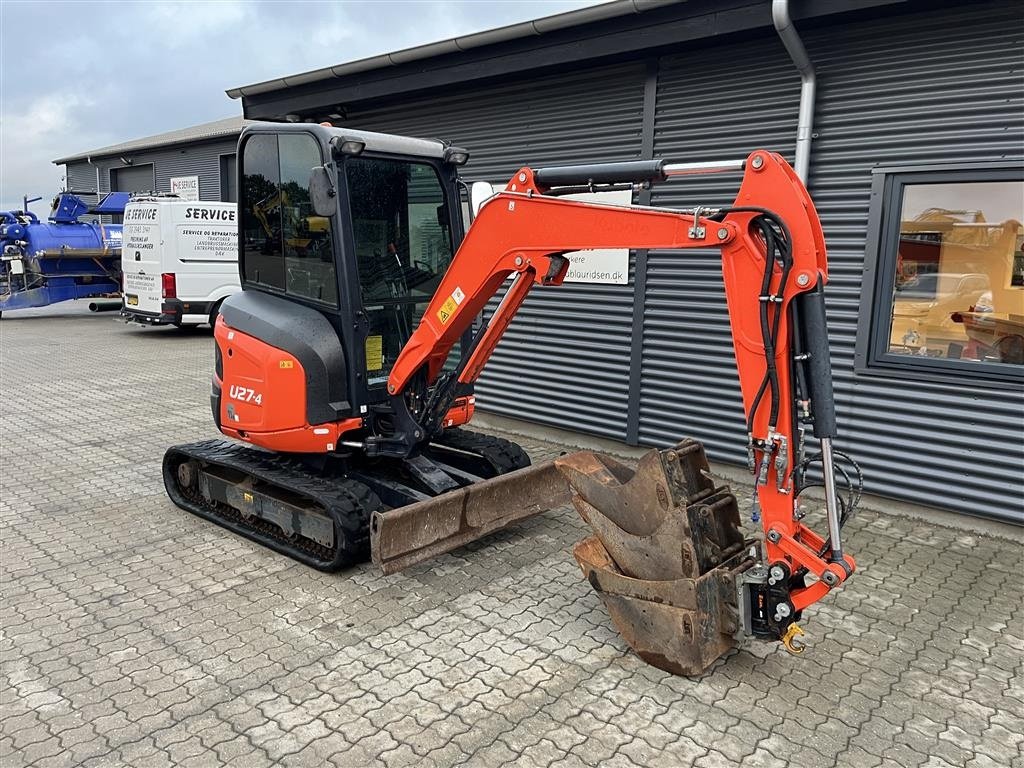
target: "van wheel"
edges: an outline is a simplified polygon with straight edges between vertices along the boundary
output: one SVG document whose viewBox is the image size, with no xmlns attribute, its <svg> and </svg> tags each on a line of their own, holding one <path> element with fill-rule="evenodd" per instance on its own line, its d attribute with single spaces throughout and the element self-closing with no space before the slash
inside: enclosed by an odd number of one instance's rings
<svg viewBox="0 0 1024 768">
<path fill-rule="evenodd" d="M 216 320 L 220 313 L 220 310 L 223 299 L 217 301 L 211 310 L 208 321 L 211 328 L 215 327 Z"/>
</svg>

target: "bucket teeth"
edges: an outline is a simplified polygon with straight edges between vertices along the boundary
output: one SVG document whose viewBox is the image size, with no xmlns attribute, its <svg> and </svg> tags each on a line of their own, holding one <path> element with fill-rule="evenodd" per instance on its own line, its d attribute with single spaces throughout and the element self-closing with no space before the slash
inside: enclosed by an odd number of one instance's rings
<svg viewBox="0 0 1024 768">
<path fill-rule="evenodd" d="M 555 463 L 572 488 L 574 506 L 597 534 L 577 544 L 573 553 L 589 583 L 599 592 L 618 630 L 630 646 L 649 663 L 677 674 L 697 674 L 734 646 L 738 620 L 735 578 L 751 564 L 746 559 L 736 500 L 727 487 L 718 487 L 711 478 L 702 444 L 687 439 L 674 448 L 646 453 L 633 469 L 608 456 L 587 452 L 561 457 Z"/>
</svg>

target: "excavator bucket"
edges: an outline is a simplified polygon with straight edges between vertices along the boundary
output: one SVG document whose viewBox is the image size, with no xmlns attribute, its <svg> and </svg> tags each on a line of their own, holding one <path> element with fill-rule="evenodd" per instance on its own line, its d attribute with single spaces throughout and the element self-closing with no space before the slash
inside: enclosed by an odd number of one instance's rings
<svg viewBox="0 0 1024 768">
<path fill-rule="evenodd" d="M 512 524 L 569 503 L 570 497 L 568 485 L 551 460 L 472 484 L 427 500 L 389 510 L 375 512 L 371 518 L 370 531 L 372 561 L 387 575 L 455 549 Z"/>
<path fill-rule="evenodd" d="M 740 625 L 736 580 L 753 562 L 739 528 L 738 502 L 727 487 L 717 486 L 711 478 L 703 447 L 696 440 L 685 440 L 672 449 L 650 451 L 632 468 L 608 456 L 585 451 L 555 459 L 555 465 L 570 483 L 573 505 L 596 534 L 577 544 L 573 553 L 587 580 L 601 596 L 617 629 L 631 648 L 648 663 L 675 674 L 697 675 L 734 646 Z"/>
</svg>

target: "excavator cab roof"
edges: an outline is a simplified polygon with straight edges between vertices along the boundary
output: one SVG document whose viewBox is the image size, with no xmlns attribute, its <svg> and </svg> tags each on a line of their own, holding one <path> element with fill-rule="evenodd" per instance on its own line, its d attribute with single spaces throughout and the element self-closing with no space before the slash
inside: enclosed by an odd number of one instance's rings
<svg viewBox="0 0 1024 768">
<path fill-rule="evenodd" d="M 246 126 L 240 135 L 240 144 L 244 142 L 247 136 L 256 133 L 282 133 L 299 132 L 312 133 L 325 146 L 340 146 L 349 142 L 353 145 L 362 145 L 361 151 L 379 152 L 395 155 L 436 159 L 445 157 L 446 144 L 440 140 L 418 138 L 310 123 L 255 122 Z"/>
</svg>

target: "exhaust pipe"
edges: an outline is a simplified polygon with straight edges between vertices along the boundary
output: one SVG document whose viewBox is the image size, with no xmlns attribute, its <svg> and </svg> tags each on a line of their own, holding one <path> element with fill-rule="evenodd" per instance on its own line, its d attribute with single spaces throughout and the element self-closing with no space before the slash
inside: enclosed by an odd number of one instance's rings
<svg viewBox="0 0 1024 768">
<path fill-rule="evenodd" d="M 91 312 L 100 312 L 117 311 L 122 308 L 122 301 L 119 299 L 96 299 L 98 300 L 91 301 L 88 306 Z"/>
</svg>

